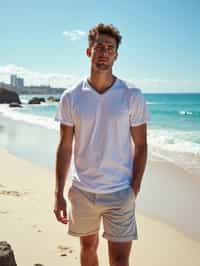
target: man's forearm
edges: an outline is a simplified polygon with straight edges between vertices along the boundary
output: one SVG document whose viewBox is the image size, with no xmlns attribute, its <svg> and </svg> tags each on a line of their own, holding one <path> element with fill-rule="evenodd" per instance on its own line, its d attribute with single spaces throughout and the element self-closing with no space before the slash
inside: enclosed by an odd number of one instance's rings
<svg viewBox="0 0 200 266">
<path fill-rule="evenodd" d="M 146 164 L 147 158 L 147 144 L 144 144 L 144 145 L 136 147 L 135 148 L 135 154 L 133 164 L 132 185 L 138 193 L 138 191 L 139 191 Z"/>
<path fill-rule="evenodd" d="M 56 163 L 56 180 L 55 193 L 58 194 L 63 195 L 66 179 L 70 166 L 71 159 L 72 153 L 72 148 L 65 148 L 60 145 L 59 145 L 57 150 Z"/>
</svg>

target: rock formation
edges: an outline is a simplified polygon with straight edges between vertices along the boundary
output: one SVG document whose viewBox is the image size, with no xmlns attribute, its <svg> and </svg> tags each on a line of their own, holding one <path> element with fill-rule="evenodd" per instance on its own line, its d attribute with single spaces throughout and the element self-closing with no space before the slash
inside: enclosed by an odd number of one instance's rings
<svg viewBox="0 0 200 266">
<path fill-rule="evenodd" d="M 0 243 L 0 265 L 3 266 L 17 266 L 14 255 L 13 251 L 11 247 L 7 242 L 3 241 L 1 242 Z"/>
<path fill-rule="evenodd" d="M 0 103 L 17 103 L 21 104 L 20 99 L 17 93 L 13 91 L 8 90 L 3 88 L 0 88 Z"/>
<path fill-rule="evenodd" d="M 45 99 L 44 98 L 34 97 L 30 100 L 29 100 L 28 104 L 40 104 L 41 102 L 45 102 Z"/>
</svg>

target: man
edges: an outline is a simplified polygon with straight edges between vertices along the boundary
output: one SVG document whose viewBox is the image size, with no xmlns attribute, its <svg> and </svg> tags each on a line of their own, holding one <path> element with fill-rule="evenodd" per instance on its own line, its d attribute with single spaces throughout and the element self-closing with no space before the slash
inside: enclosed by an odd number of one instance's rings
<svg viewBox="0 0 200 266">
<path fill-rule="evenodd" d="M 82 266 L 99 266 L 97 257 L 98 233 L 101 219 L 104 226 L 104 236 L 108 241 L 109 256 L 110 266 L 127 266 L 132 243 L 137 237 L 137 228 L 135 218 L 135 200 L 140 188 L 146 162 L 147 152 L 146 125 L 148 118 L 146 105 L 140 90 L 132 87 L 112 74 L 112 67 L 118 56 L 118 48 L 121 41 L 121 36 L 118 30 L 112 25 L 99 24 L 90 30 L 88 36 L 89 44 L 86 53 L 90 60 L 90 76 L 82 81 L 71 90 L 63 93 L 55 119 L 60 122 L 60 141 L 57 152 L 56 171 L 55 205 L 54 210 L 57 220 L 65 224 L 69 223 L 69 234 L 80 237 L 81 252 L 80 259 Z M 71 160 L 72 153 L 74 153 L 75 170 L 72 177 L 72 185 L 68 193 L 69 207 L 64 197 L 64 188 Z"/>
</svg>

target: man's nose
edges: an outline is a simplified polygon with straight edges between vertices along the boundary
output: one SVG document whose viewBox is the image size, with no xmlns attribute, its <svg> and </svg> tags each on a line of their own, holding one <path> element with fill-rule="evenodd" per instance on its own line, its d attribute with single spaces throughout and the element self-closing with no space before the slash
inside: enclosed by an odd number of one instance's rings
<svg viewBox="0 0 200 266">
<path fill-rule="evenodd" d="M 109 52 L 108 48 L 106 47 L 102 47 L 101 49 L 101 53 L 104 54 L 108 54 Z"/>
</svg>

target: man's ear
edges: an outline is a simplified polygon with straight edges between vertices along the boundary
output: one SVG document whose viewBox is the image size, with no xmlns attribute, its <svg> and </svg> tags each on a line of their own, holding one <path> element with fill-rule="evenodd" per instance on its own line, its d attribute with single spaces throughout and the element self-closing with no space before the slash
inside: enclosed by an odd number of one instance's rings
<svg viewBox="0 0 200 266">
<path fill-rule="evenodd" d="M 89 57 L 91 57 L 91 48 L 87 48 L 86 51 L 86 55 Z"/>
</svg>

